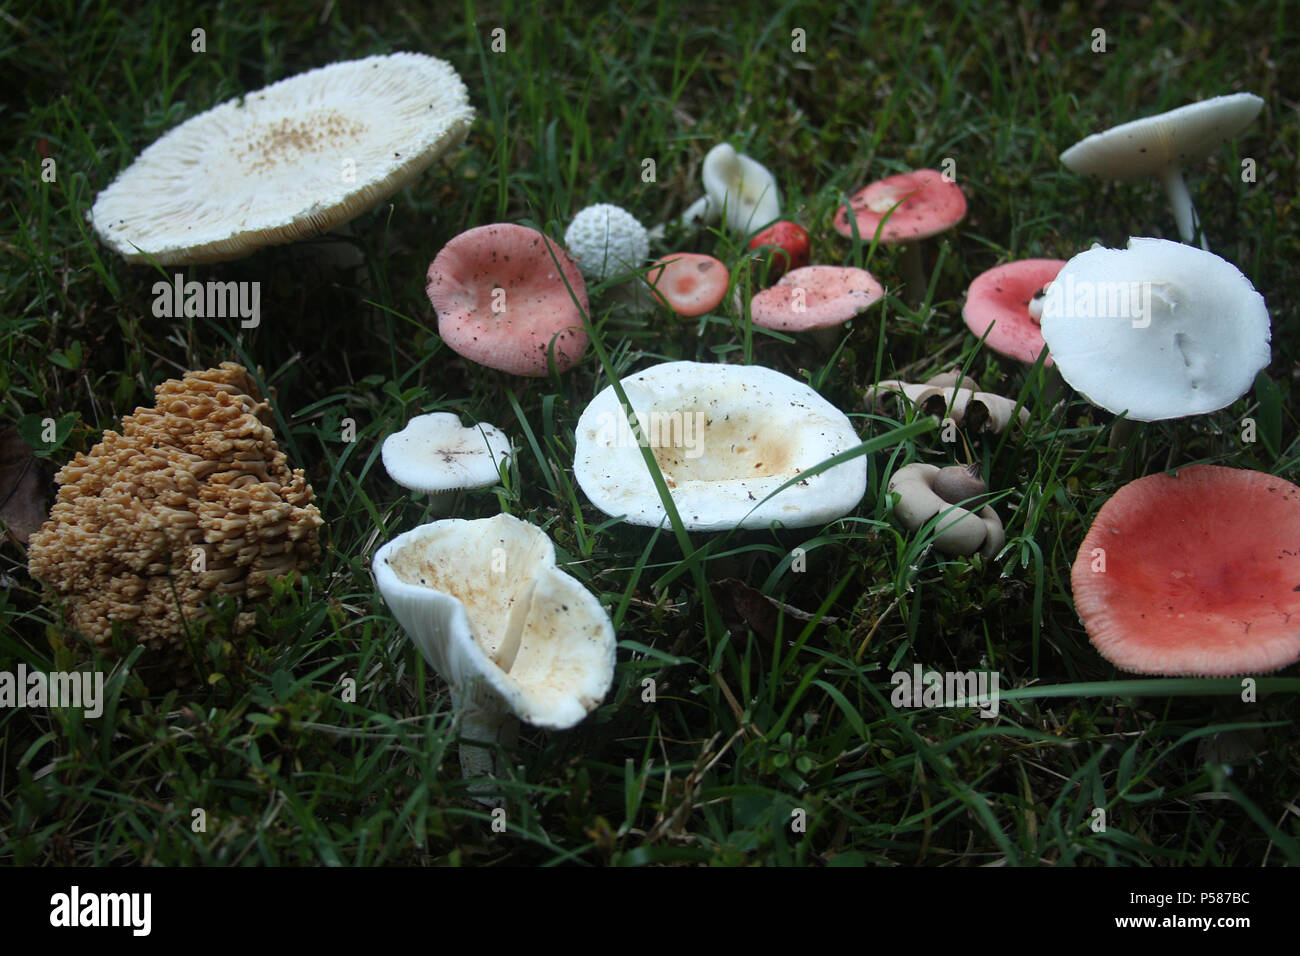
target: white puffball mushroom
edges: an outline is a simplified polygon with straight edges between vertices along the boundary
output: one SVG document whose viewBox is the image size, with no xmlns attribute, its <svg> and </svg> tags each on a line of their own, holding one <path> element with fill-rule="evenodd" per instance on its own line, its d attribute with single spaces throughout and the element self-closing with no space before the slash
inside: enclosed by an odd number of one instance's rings
<svg viewBox="0 0 1300 956">
<path fill-rule="evenodd" d="M 1093 404 L 1136 421 L 1154 421 L 1208 413 L 1226 407 L 1250 389 L 1258 372 L 1270 363 L 1271 322 L 1264 300 L 1238 268 L 1213 253 L 1169 240 L 1134 237 L 1125 250 L 1095 247 L 1070 259 L 1046 292 L 1042 314 L 1041 331 L 1062 377 Z"/>
<path fill-rule="evenodd" d="M 581 210 L 574 218 L 565 233 L 565 244 L 585 278 L 594 281 L 602 281 L 620 272 L 638 268 L 649 257 L 649 236 L 643 225 L 632 214 L 613 204 L 596 204 Z"/>
</svg>

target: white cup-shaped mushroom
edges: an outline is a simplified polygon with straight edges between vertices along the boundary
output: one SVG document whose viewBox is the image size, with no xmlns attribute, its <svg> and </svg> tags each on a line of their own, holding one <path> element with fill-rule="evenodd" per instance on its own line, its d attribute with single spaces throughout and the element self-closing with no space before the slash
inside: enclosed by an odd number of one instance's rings
<svg viewBox="0 0 1300 956">
<path fill-rule="evenodd" d="M 1153 176 L 1160 177 L 1169 197 L 1181 239 L 1184 243 L 1193 241 L 1197 218 L 1181 171 L 1185 165 L 1202 161 L 1247 126 L 1263 108 L 1263 99 L 1249 92 L 1216 97 L 1156 115 L 1126 123 L 1103 132 L 1090 135 L 1061 153 L 1061 162 L 1076 173 L 1117 180 L 1130 180 Z M 1202 248 L 1208 248 L 1202 234 Z"/>
<path fill-rule="evenodd" d="M 865 492 L 867 467 L 864 455 L 807 476 L 769 498 L 779 487 L 861 443 L 848 418 L 807 385 L 766 367 L 674 362 L 657 365 L 622 379 L 622 386 L 686 529 L 710 531 L 766 527 L 777 521 L 789 527 L 809 527 L 839 518 L 853 509 Z M 611 385 L 598 394 L 581 416 L 576 431 L 574 474 L 589 500 L 605 514 L 624 516 L 629 524 L 661 526 L 668 515 L 656 488 L 627 415 Z"/>
<path fill-rule="evenodd" d="M 746 234 L 779 218 L 781 214 L 779 194 L 774 176 L 762 165 L 748 156 L 738 153 L 730 144 L 722 143 L 710 150 L 704 161 L 703 178 L 707 196 L 707 208 L 701 209 L 698 202 L 688 210 L 687 216 L 707 219 L 711 216 L 723 215 L 728 229 Z"/>
<path fill-rule="evenodd" d="M 1095 247 L 1070 259 L 1047 290 L 1042 316 L 1042 333 L 1063 378 L 1095 405 L 1134 421 L 1155 421 L 1211 412 L 1226 407 L 1246 392 L 1270 359 L 1270 317 L 1262 296 L 1236 267 L 1215 254 L 1168 240 L 1132 237 L 1124 250 Z"/>
<path fill-rule="evenodd" d="M 447 681 L 463 738 L 480 742 L 483 746 L 463 745 L 459 757 L 464 777 L 482 776 L 493 771 L 492 744 L 509 739 L 519 719 L 539 728 L 559 730 L 571 728 L 598 707 L 612 683 L 617 642 L 611 620 L 595 596 L 556 565 L 554 546 L 544 532 L 529 523 L 503 514 L 483 520 L 444 519 L 420 526 L 388 542 L 374 555 L 373 570 L 378 588 L 397 619 L 430 665 Z"/>
<path fill-rule="evenodd" d="M 965 482 L 952 480 L 952 472 L 966 471 L 956 466 L 949 466 L 951 470 L 924 463 L 912 463 L 898 470 L 889 481 L 887 490 L 898 495 L 893 514 L 907 530 L 915 532 L 938 515 L 933 543 L 936 549 L 948 554 L 967 555 L 978 553 L 986 557 L 996 554 L 1005 542 L 1005 534 L 1000 519 L 988 504 L 978 508 L 961 507 L 958 502 L 964 501 L 975 506 L 987 491 L 982 482 L 971 482 L 968 488 Z M 948 477 L 950 487 L 966 488 L 945 500 L 935 486 L 943 488 L 942 477 Z"/>
<path fill-rule="evenodd" d="M 512 450 L 508 437 L 495 426 L 485 423 L 463 428 L 456 413 L 440 412 L 413 417 L 402 430 L 388 435 L 382 446 L 382 461 L 390 477 L 397 483 L 412 490 L 428 494 L 435 510 L 442 511 L 449 505 L 457 492 L 491 486 L 500 479 L 499 464 L 510 457 Z"/>
</svg>

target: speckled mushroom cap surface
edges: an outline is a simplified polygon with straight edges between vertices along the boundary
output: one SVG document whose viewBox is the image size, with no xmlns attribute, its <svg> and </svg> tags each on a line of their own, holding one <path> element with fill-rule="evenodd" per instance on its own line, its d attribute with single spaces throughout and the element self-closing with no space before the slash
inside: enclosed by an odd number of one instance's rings
<svg viewBox="0 0 1300 956">
<path fill-rule="evenodd" d="M 762 527 L 778 522 L 790 527 L 816 526 L 851 512 L 865 492 L 867 464 L 863 455 L 801 480 L 799 475 L 861 443 L 848 418 L 805 384 L 766 367 L 674 362 L 657 365 L 622 379 L 622 385 L 686 528 L 709 531 Z M 615 390 L 609 385 L 585 409 L 576 428 L 575 477 L 593 505 L 634 525 L 659 526 L 668 516 Z M 764 502 L 768 495 L 793 478 L 795 483 Z"/>
<path fill-rule="evenodd" d="M 788 272 L 773 286 L 754 295 L 751 301 L 751 313 L 754 324 L 762 328 L 798 332 L 841 325 L 868 309 L 884 297 L 884 288 L 868 271 L 853 267 L 827 266 L 806 266 Z"/>
<path fill-rule="evenodd" d="M 398 191 L 443 154 L 463 142 L 475 115 L 462 80 L 447 62 L 418 53 L 395 53 L 333 64 L 290 77 L 189 119 L 154 142 L 97 197 L 90 217 L 100 239 L 129 261 L 168 264 L 213 262 L 240 257 L 261 246 L 289 242 L 336 228 Z"/>
<path fill-rule="evenodd" d="M 458 706 L 509 712 L 535 726 L 553 729 L 571 728 L 599 705 L 613 681 L 617 641 L 610 617 L 594 594 L 556 565 L 554 545 L 541 529 L 505 513 L 485 520 L 446 519 L 422 525 L 393 539 L 376 552 L 372 565 L 377 585 L 396 618 L 431 665 L 447 681 Z"/>
<path fill-rule="evenodd" d="M 429 267 L 426 292 L 438 316 L 438 333 L 456 353 L 485 366 L 521 376 L 543 377 L 548 374 L 548 357 L 553 344 L 555 365 L 563 373 L 581 358 L 589 342 L 582 319 L 588 308 L 587 288 L 580 272 L 564 249 L 536 230 L 507 222 L 476 227 L 460 234 L 445 245 Z"/>
<path fill-rule="evenodd" d="M 512 451 L 509 438 L 499 429 L 486 422 L 463 427 L 457 414 L 450 412 L 438 412 L 415 416 L 400 430 L 387 436 L 382 444 L 381 457 L 385 469 L 393 480 L 408 489 L 433 494 L 486 487 L 498 482 L 500 464 L 509 458 Z"/>
<path fill-rule="evenodd" d="M 936 170 L 924 169 L 895 175 L 868 185 L 851 198 L 849 207 L 841 206 L 834 219 L 834 227 L 841 235 L 851 238 L 853 234 L 847 211 L 852 208 L 859 236 L 863 242 L 871 242 L 882 222 L 880 241 L 887 243 L 926 239 L 949 229 L 962 220 L 967 212 L 967 203 L 960 187 Z"/>
<path fill-rule="evenodd" d="M 1124 123 L 1103 132 L 1092 134 L 1060 153 L 1061 162 L 1074 172 L 1117 180 L 1136 179 L 1155 174 L 1169 165 L 1187 165 L 1204 159 L 1239 133 L 1259 114 L 1265 101 L 1261 97 L 1247 92 L 1216 97 L 1159 114 Z"/>
<path fill-rule="evenodd" d="M 115 621 L 131 627 L 154 661 L 184 671 L 185 630 L 203 617 L 205 603 L 212 594 L 232 594 L 250 603 L 268 595 L 271 579 L 309 568 L 319 555 L 318 530 L 322 520 L 302 470 L 291 470 L 274 439 L 271 408 L 246 370 L 228 361 L 215 370 L 195 371 L 157 386 L 155 408 L 140 408 L 123 419 L 121 433 L 109 430 L 88 454 L 80 453 L 55 476 L 60 489 L 49 519 L 29 542 L 29 570 L 64 602 L 70 625 L 99 645 L 108 644 Z M 245 606 L 233 624 L 238 633 L 252 627 L 256 614 Z"/>
<path fill-rule="evenodd" d="M 1300 487 L 1264 472 L 1198 464 L 1181 469 L 1176 475 L 1156 474 L 1126 484 L 1102 506 L 1080 547 L 1071 574 L 1074 602 L 1091 640 L 1102 656 L 1123 670 L 1151 675 L 1226 676 L 1274 671 L 1300 659 Z"/>
</svg>

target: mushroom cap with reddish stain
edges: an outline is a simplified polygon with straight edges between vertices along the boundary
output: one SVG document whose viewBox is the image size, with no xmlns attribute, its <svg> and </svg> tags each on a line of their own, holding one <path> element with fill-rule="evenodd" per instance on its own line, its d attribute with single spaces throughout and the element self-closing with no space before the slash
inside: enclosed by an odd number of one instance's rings
<svg viewBox="0 0 1300 956">
<path fill-rule="evenodd" d="M 445 245 L 429 267 L 427 293 L 438 316 L 438 333 L 450 348 L 471 361 L 516 375 L 543 377 L 548 374 L 548 355 L 553 341 L 556 368 L 563 373 L 580 359 L 589 343 L 582 319 L 589 306 L 583 277 L 564 249 L 536 230 L 515 224 L 501 223 L 476 227 L 460 234 Z"/>
<path fill-rule="evenodd" d="M 1078 553 L 1071 575 L 1076 608 L 1096 649 L 1115 666 L 1136 673 L 1193 676 L 1227 676 L 1274 671 L 1300 660 L 1300 488 L 1278 477 L 1255 471 L 1202 465 L 1183 468 L 1176 477 L 1158 473 L 1125 485 L 1101 508 Z"/>
<path fill-rule="evenodd" d="M 685 317 L 700 316 L 714 309 L 724 298 L 730 281 L 729 271 L 721 261 L 709 255 L 692 253 L 673 253 L 657 261 L 650 269 L 647 276 L 656 299 L 660 304 Z"/>
<path fill-rule="evenodd" d="M 852 267 L 822 266 L 807 266 L 787 273 L 773 286 L 756 294 L 751 301 L 751 312 L 755 326 L 777 330 L 799 332 L 843 324 L 872 306 L 884 296 L 884 288 L 868 271 Z"/>
<path fill-rule="evenodd" d="M 850 199 L 860 238 L 868 242 L 873 239 L 882 220 L 886 220 L 881 233 L 880 242 L 892 243 L 929 238 L 954 226 L 964 218 L 967 207 L 966 200 L 959 186 L 935 170 L 923 169 L 914 172 L 895 175 L 868 185 Z M 847 206 L 840 206 L 834 221 L 835 230 L 851 239 L 854 232 L 848 220 Z"/>
<path fill-rule="evenodd" d="M 1067 262 L 1063 259 L 1026 259 L 1005 264 L 986 271 L 971 282 L 963 310 L 963 320 L 974 335 L 984 339 L 986 345 L 1000 354 L 1032 364 L 1046 347 L 1039 324 L 1029 314 L 1028 307 L 1034 296 L 1056 277 Z M 1047 366 L 1054 364 L 1049 354 L 1043 363 Z"/>
</svg>

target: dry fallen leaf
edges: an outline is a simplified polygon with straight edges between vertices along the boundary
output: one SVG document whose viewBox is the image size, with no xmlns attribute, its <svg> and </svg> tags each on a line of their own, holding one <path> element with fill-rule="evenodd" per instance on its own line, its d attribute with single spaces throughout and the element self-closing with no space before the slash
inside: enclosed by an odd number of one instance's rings
<svg viewBox="0 0 1300 956">
<path fill-rule="evenodd" d="M 40 465 L 29 446 L 20 437 L 16 428 L 9 428 L 0 433 L 0 520 L 7 528 L 7 539 L 24 547 L 31 534 L 41 527 L 47 516 L 47 506 Z"/>
</svg>

